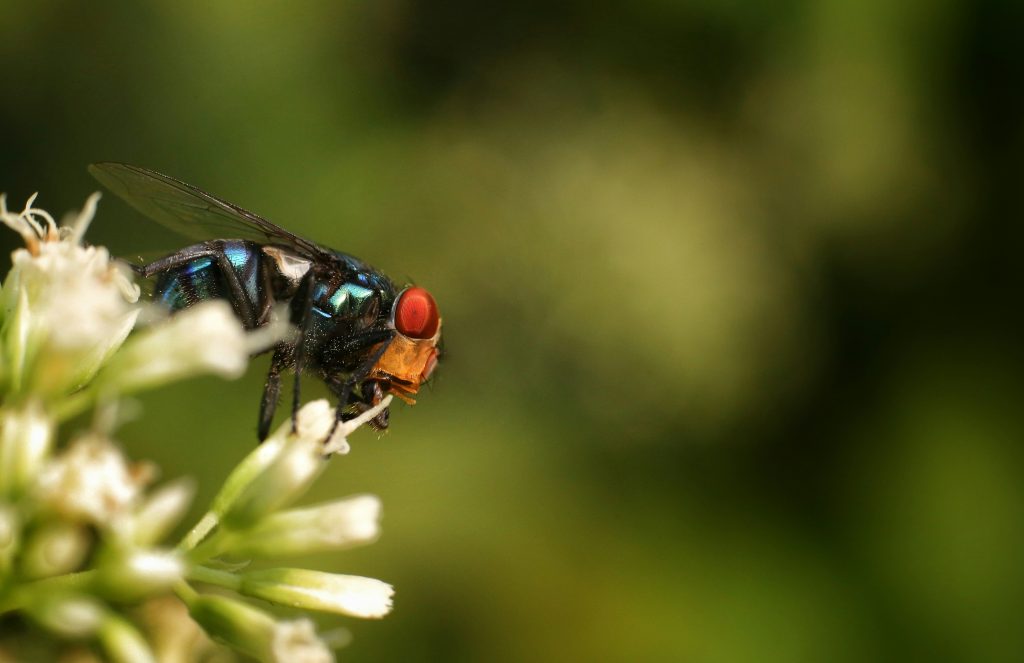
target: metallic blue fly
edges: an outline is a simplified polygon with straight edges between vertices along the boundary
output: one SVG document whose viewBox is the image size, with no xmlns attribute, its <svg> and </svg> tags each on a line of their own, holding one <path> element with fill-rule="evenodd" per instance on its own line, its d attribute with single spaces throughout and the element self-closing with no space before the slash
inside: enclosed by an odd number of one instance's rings
<svg viewBox="0 0 1024 663">
<path fill-rule="evenodd" d="M 276 303 L 285 302 L 298 335 L 275 346 L 260 406 L 258 436 L 263 441 L 269 432 L 280 393 L 281 373 L 289 368 L 296 372 L 292 416 L 293 428 L 300 401 L 300 374 L 312 370 L 338 396 L 337 421 L 378 404 L 388 392 L 412 404 L 421 384 L 430 377 L 439 356 L 441 317 L 434 299 L 425 289 L 411 286 L 400 290 L 388 277 L 355 257 L 320 246 L 297 236 L 256 215 L 174 178 L 137 166 L 109 162 L 90 165 L 89 170 L 95 178 L 145 216 L 181 234 L 202 241 L 149 264 L 135 267 L 140 275 L 154 280 L 152 298 L 174 312 L 214 298 L 230 301 L 241 323 L 250 330 L 268 324 Z M 389 425 L 387 409 L 372 421 L 381 430 Z"/>
</svg>

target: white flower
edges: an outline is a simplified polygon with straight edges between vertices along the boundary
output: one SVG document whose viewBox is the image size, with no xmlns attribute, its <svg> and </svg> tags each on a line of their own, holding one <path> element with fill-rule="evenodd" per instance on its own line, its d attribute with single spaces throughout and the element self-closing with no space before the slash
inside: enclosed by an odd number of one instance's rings
<svg viewBox="0 0 1024 663">
<path fill-rule="evenodd" d="M 338 613 L 361 618 L 379 618 L 390 612 L 392 605 L 393 588 L 388 584 L 375 578 L 337 574 L 305 569 L 275 568 L 242 573 L 239 591 L 246 595 L 293 607 Z"/>
<path fill-rule="evenodd" d="M 13 264 L 0 293 L 0 616 L 20 612 L 55 636 L 77 640 L 113 662 L 141 662 L 191 659 L 212 645 L 199 633 L 196 622 L 211 636 L 262 661 L 332 662 L 331 648 L 307 619 L 282 621 L 236 597 L 241 593 L 291 606 L 375 618 L 390 611 L 392 587 L 375 579 L 293 569 L 242 572 L 243 567 L 211 559 L 221 553 L 268 556 L 340 549 L 373 540 L 379 533 L 380 500 L 367 495 L 281 512 L 306 491 L 325 466 L 330 454 L 348 452 L 346 436 L 389 405 L 390 397 L 352 421 L 337 424 L 334 407 L 321 399 L 300 409 L 295 433 L 289 421 L 243 460 L 224 484 L 206 515 L 173 550 L 159 545 L 188 507 L 194 489 L 189 481 L 173 481 L 147 498 L 143 490 L 152 480 L 152 466 L 129 463 L 110 438 L 126 394 L 200 373 L 238 377 L 252 354 L 284 339 L 289 332 L 286 313 L 274 312 L 271 323 L 247 334 L 226 300 L 206 302 L 159 320 L 127 340 L 139 315 L 137 286 L 104 248 L 81 246 L 81 238 L 95 211 L 97 194 L 72 221 L 59 229 L 50 214 L 33 207 L 34 196 L 20 213 L 10 212 L 0 196 L 0 222 L 18 231 L 26 245 L 12 255 Z M 128 616 L 132 606 L 158 598 L 183 602 L 195 623 L 182 629 L 183 611 L 152 610 L 145 638 Z M 54 456 L 59 424 L 95 408 L 91 428 Z M 192 584 L 211 585 L 237 596 L 200 595 Z M 339 630 L 330 642 L 341 645 L 345 632 Z"/>
<path fill-rule="evenodd" d="M 117 447 L 107 439 L 97 435 L 88 435 L 75 440 L 68 449 L 45 467 L 40 474 L 37 487 L 39 501 L 67 518 L 86 521 L 104 527 L 120 524 L 122 517 L 134 507 L 144 486 L 149 482 L 152 472 L 143 465 L 129 465 Z"/>
<path fill-rule="evenodd" d="M 223 300 L 214 300 L 199 304 L 183 311 L 133 337 L 109 363 L 99 378 L 103 386 L 124 393 L 151 387 L 203 373 L 212 373 L 229 379 L 239 377 L 247 366 L 250 350 L 243 327 L 235 315 L 230 304 Z"/>
<path fill-rule="evenodd" d="M 241 557 L 270 557 L 309 554 L 344 549 L 375 540 L 379 534 L 380 500 L 374 495 L 362 495 L 319 505 L 275 513 L 259 521 L 254 527 L 230 534 L 220 549 Z"/>
<path fill-rule="evenodd" d="M 355 419 L 340 424 L 330 442 L 324 443 L 336 421 L 335 411 L 325 399 L 309 402 L 299 410 L 295 434 L 290 433 L 291 422 L 286 422 L 244 460 L 228 478 L 214 502 L 213 511 L 217 520 L 229 528 L 238 529 L 248 527 L 261 518 L 287 505 L 303 494 L 325 467 L 330 448 L 348 447 L 345 437 L 389 405 L 392 396 L 388 396 L 378 405 Z"/>
<path fill-rule="evenodd" d="M 258 474 L 245 477 L 245 486 L 229 504 L 214 500 L 223 504 L 221 518 L 226 527 L 235 528 L 247 527 L 266 515 L 289 503 L 304 493 L 326 466 L 326 459 L 323 453 L 323 442 L 333 422 L 333 412 L 325 399 L 303 405 L 297 416 L 297 428 L 294 434 L 290 433 L 291 422 L 283 423 L 263 445 L 275 453 L 266 463 Z M 270 454 L 258 449 L 249 455 L 263 460 Z M 225 483 L 224 490 L 231 490 L 234 473 Z M 239 468 L 247 466 L 248 458 Z"/>
<path fill-rule="evenodd" d="M 125 560 L 124 569 L 129 573 L 148 580 L 154 580 L 161 584 L 169 584 L 181 578 L 184 568 L 182 560 L 173 553 L 165 552 L 147 551 L 132 554 Z"/>
<path fill-rule="evenodd" d="M 303 620 L 296 622 L 279 622 L 263 611 L 240 601 L 223 596 L 201 595 L 189 600 L 190 614 L 211 636 L 231 646 L 260 660 L 286 663 L 303 662 L 317 663 L 334 661 L 332 653 L 316 635 L 310 622 Z"/>
<path fill-rule="evenodd" d="M 271 646 L 275 660 L 293 663 L 326 663 L 333 662 L 335 658 L 316 633 L 312 622 L 306 618 L 292 621 L 282 621 L 277 623 L 274 630 Z"/>
<path fill-rule="evenodd" d="M 15 391 L 31 386 L 38 393 L 53 395 L 73 390 L 88 381 L 103 362 L 124 340 L 133 327 L 138 311 L 133 305 L 138 299 L 139 288 L 132 284 L 126 268 L 113 261 L 104 247 L 82 247 L 78 241 L 94 215 L 98 194 L 93 194 L 71 226 L 58 230 L 49 214 L 31 207 L 32 198 L 20 214 L 8 212 L 4 199 L 0 196 L 0 220 L 20 233 L 26 242 L 26 247 L 12 253 L 13 268 L 4 285 L 4 309 L 10 319 L 16 322 L 18 330 L 7 347 L 8 360 L 17 370 L 8 377 Z M 21 380 L 30 365 L 33 385 L 26 385 Z"/>
<path fill-rule="evenodd" d="M 34 400 L 18 408 L 0 409 L 0 493 L 10 498 L 18 496 L 34 478 L 50 453 L 54 435 L 54 423 L 44 412 L 39 402 Z"/>
</svg>

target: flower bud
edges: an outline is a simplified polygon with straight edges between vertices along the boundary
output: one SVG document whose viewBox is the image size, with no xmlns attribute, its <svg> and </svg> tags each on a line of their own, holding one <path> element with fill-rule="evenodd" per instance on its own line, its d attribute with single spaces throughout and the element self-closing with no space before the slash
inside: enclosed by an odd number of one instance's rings
<svg viewBox="0 0 1024 663">
<path fill-rule="evenodd" d="M 307 609 L 324 611 L 365 618 L 379 618 L 391 611 L 393 588 L 388 584 L 376 579 L 358 576 L 343 575 L 304 569 L 274 568 L 240 574 L 239 593 L 284 605 Z"/>
<path fill-rule="evenodd" d="M 98 632 L 98 638 L 106 653 L 109 660 L 115 663 L 156 663 L 156 659 L 152 651 L 139 631 L 127 621 L 112 614 L 108 614 L 100 626 Z"/>
<path fill-rule="evenodd" d="M 53 422 L 46 416 L 38 402 L 33 401 L 20 408 L 0 411 L 0 494 L 11 497 L 19 496 L 36 477 L 50 452 L 54 436 Z"/>
<path fill-rule="evenodd" d="M 21 558 L 21 572 L 25 577 L 35 579 L 70 573 L 80 569 L 90 549 L 92 538 L 87 529 L 80 524 L 57 520 L 52 520 L 44 523 L 33 531 L 24 548 Z"/>
<path fill-rule="evenodd" d="M 116 446 L 104 437 L 92 434 L 76 439 L 67 450 L 43 468 L 38 480 L 38 497 L 43 504 L 68 519 L 84 521 L 108 528 L 118 526 L 134 506 L 144 486 L 150 479 L 151 471 L 143 464 L 129 464 Z"/>
<path fill-rule="evenodd" d="M 184 562 L 176 552 L 157 550 L 140 550 L 118 551 L 108 550 L 100 558 L 98 565 L 97 588 L 104 595 L 122 601 L 132 601 L 148 595 L 156 594 L 173 586 L 183 578 L 186 570 Z"/>
<path fill-rule="evenodd" d="M 239 377 L 243 373 L 248 362 L 249 352 L 245 332 L 228 302 L 220 299 L 197 304 L 131 338 L 110 361 L 98 378 L 98 388 L 127 393 L 157 386 L 195 375 L 210 373 L 231 379 Z"/>
<path fill-rule="evenodd" d="M 326 466 L 326 460 L 322 452 L 323 443 L 334 421 L 333 411 L 325 399 L 307 403 L 298 413 L 296 433 L 289 433 L 290 423 L 283 424 L 263 446 L 269 445 L 278 452 L 264 464 L 259 472 L 247 472 L 248 484 L 241 488 L 234 499 L 229 501 L 218 496 L 213 509 L 223 508 L 222 522 L 226 528 L 237 529 L 248 527 L 261 518 L 289 503 L 304 493 Z M 247 458 L 239 468 L 253 466 L 257 465 Z M 226 484 L 225 490 L 235 486 Z M 237 477 L 235 472 L 228 482 Z"/>
<path fill-rule="evenodd" d="M 75 638 L 87 637 L 95 633 L 102 623 L 107 611 L 102 604 L 93 598 L 63 594 L 46 594 L 26 607 L 27 612 L 39 623 L 46 628 L 64 637 Z"/>
<path fill-rule="evenodd" d="M 334 660 L 333 655 L 316 636 L 311 623 L 307 619 L 293 622 L 278 622 L 265 612 L 240 601 L 222 596 L 202 595 L 189 602 L 190 615 L 211 636 L 246 654 L 263 661 L 300 662 L 320 663 Z"/>
<path fill-rule="evenodd" d="M 133 515 L 132 532 L 132 542 L 138 546 L 147 546 L 157 543 L 168 534 L 179 521 L 189 506 L 195 491 L 194 481 L 186 478 L 166 484 L 147 497 Z"/>
<path fill-rule="evenodd" d="M 229 535 L 220 549 L 240 557 L 268 557 L 302 555 L 345 549 L 375 540 L 379 534 L 380 500 L 374 495 L 363 495 L 318 505 L 275 513 L 264 518 L 252 527 Z"/>
</svg>

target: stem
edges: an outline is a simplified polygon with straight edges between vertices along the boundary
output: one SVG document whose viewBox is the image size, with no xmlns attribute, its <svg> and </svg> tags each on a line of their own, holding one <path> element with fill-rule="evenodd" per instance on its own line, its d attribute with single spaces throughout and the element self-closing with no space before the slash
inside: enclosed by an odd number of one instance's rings
<svg viewBox="0 0 1024 663">
<path fill-rule="evenodd" d="M 51 577 L 28 583 L 16 588 L 0 602 L 0 614 L 21 609 L 36 595 L 42 595 L 54 593 L 84 590 L 91 584 L 98 572 L 95 569 Z"/>
<path fill-rule="evenodd" d="M 195 600 L 199 598 L 199 594 L 186 582 L 183 579 L 174 585 L 173 590 L 178 597 L 188 606 L 191 607 Z"/>
<path fill-rule="evenodd" d="M 198 582 L 216 585 L 220 587 L 237 591 L 241 588 L 242 581 L 240 577 L 235 574 L 229 572 L 212 569 L 202 566 L 194 566 L 188 573 L 189 579 Z"/>
<path fill-rule="evenodd" d="M 182 539 L 177 548 L 183 551 L 191 550 L 202 541 L 219 522 L 219 517 L 214 512 L 207 512 L 185 537 Z"/>
</svg>

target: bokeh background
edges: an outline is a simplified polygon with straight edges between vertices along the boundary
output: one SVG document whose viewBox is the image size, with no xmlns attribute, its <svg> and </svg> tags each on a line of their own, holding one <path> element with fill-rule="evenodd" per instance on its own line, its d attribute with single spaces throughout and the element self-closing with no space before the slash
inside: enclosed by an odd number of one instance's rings
<svg viewBox="0 0 1024 663">
<path fill-rule="evenodd" d="M 1020 312 L 1020 183 L 1024 112 L 1022 4 L 1007 2 L 647 0 L 605 3 L 496 0 L 252 3 L 189 0 L 93 3 L 6 0 L 0 44 L 0 186 L 16 203 L 37 189 L 44 208 L 75 209 L 97 186 L 84 171 L 87 162 L 119 159 L 172 174 L 432 290 L 443 308 L 447 354 L 437 379 L 415 408 L 396 407 L 390 434 L 361 433 L 307 499 L 374 491 L 385 504 L 384 535 L 371 547 L 317 561 L 328 568 L 384 578 L 397 586 L 395 613 L 379 623 L 322 619 L 352 628 L 355 641 L 341 656 L 350 661 L 1017 661 L 1024 655 L 1024 320 Z M 266 356 L 239 383 L 199 380 L 141 398 L 144 415 L 121 430 L 131 454 L 161 462 L 167 476 L 196 475 L 203 504 L 232 464 L 251 448 Z M 173 250 L 184 243 L 108 196 L 90 236 L 127 257 Z"/>
</svg>

